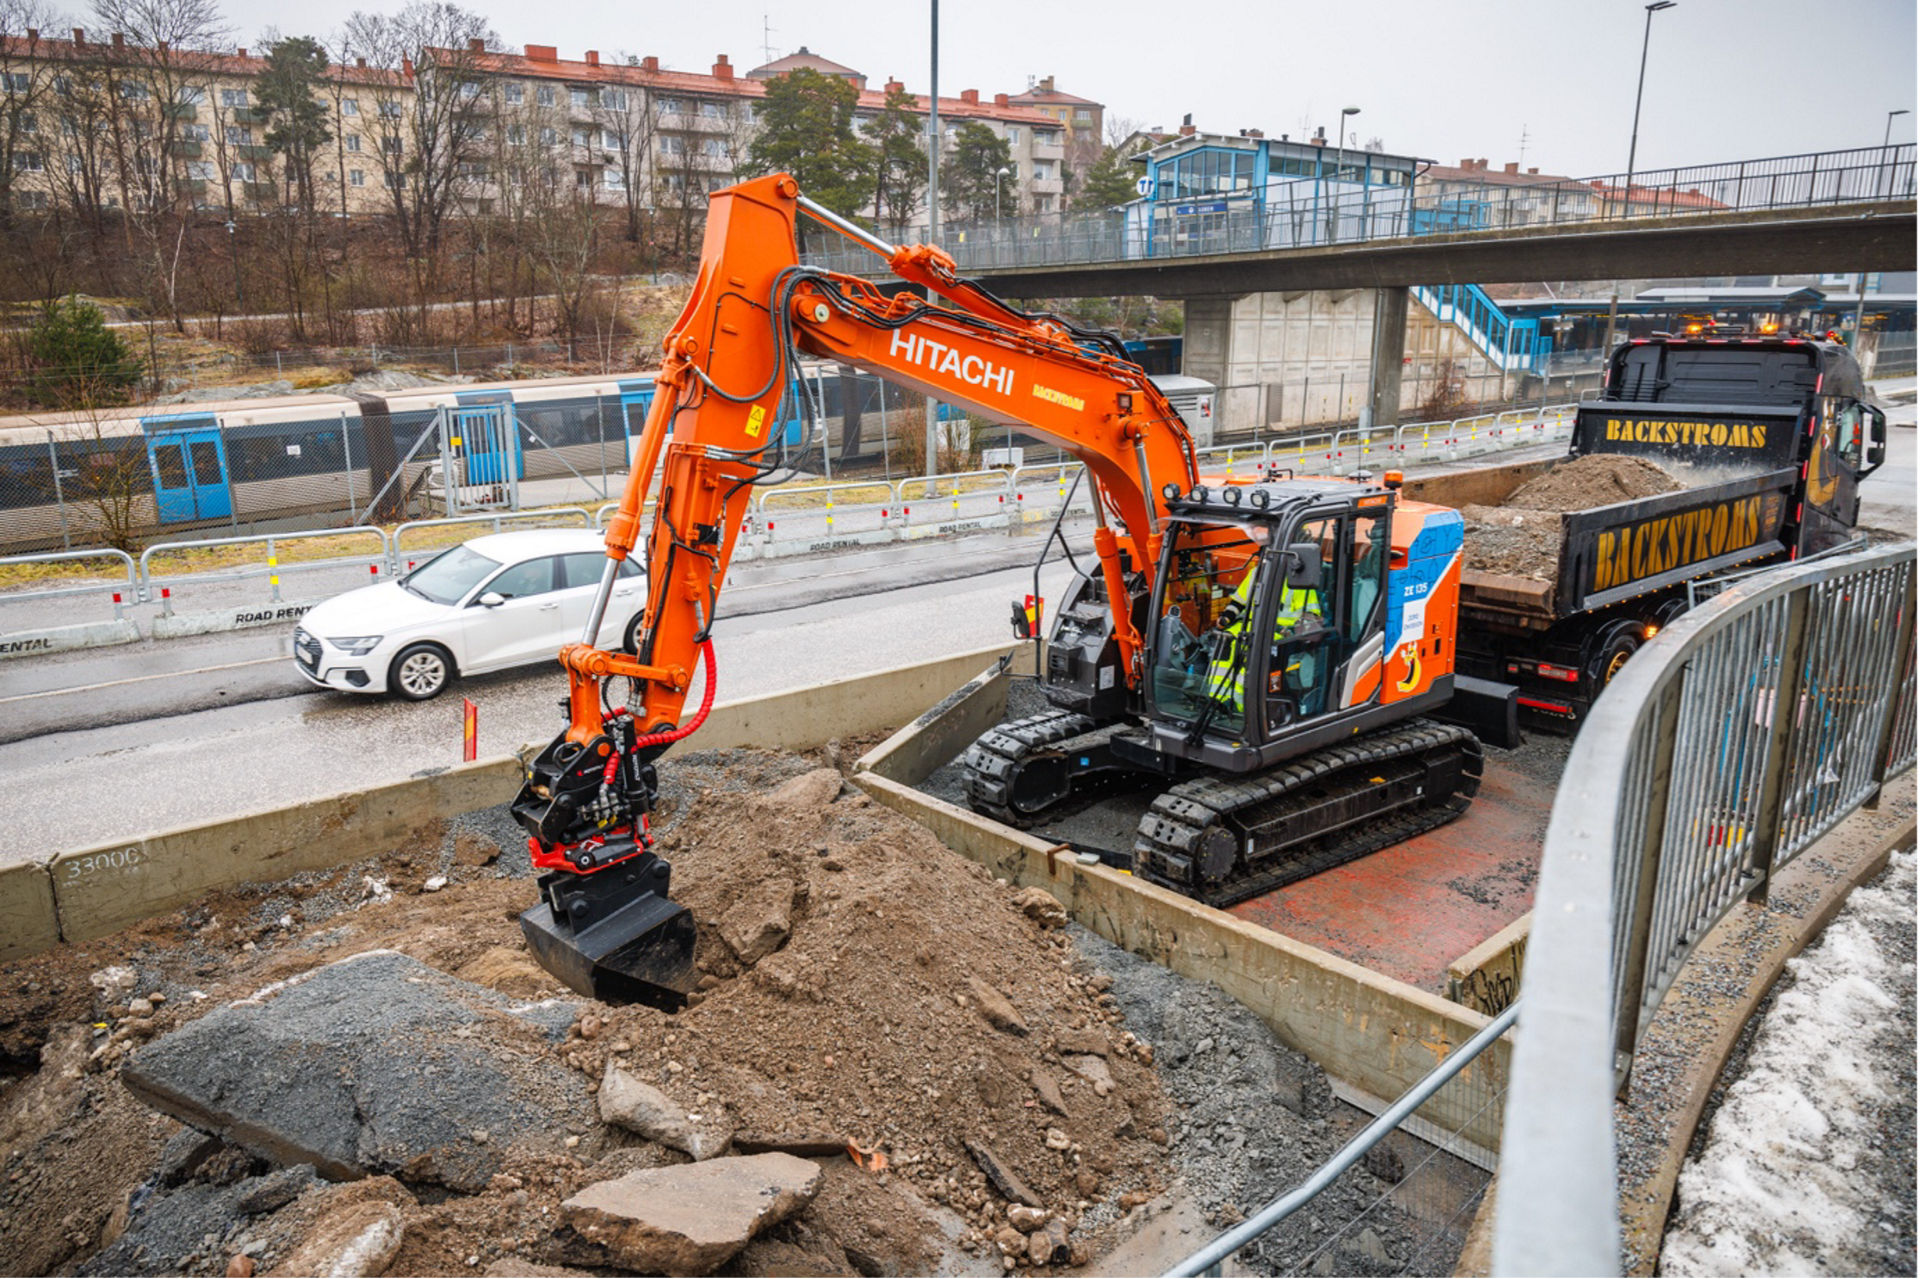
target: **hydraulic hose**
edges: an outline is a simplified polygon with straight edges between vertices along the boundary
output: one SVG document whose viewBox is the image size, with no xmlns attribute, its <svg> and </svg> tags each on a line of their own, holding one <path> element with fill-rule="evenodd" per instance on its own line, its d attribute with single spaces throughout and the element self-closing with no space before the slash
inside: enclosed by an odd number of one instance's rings
<svg viewBox="0 0 1920 1279">
<path fill-rule="evenodd" d="M 717 673 L 712 648 L 711 638 L 701 642 L 700 653 L 706 672 L 706 685 L 701 706 L 691 721 L 682 727 L 649 734 L 636 739 L 631 749 L 635 750 L 674 743 L 692 734 L 705 722 L 713 706 L 717 684 Z"/>
</svg>

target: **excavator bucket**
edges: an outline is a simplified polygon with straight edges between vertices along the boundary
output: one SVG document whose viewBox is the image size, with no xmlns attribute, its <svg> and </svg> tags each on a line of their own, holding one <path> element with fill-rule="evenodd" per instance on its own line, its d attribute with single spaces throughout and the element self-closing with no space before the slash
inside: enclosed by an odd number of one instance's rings
<svg viewBox="0 0 1920 1279">
<path fill-rule="evenodd" d="M 540 878 L 541 902 L 521 914 L 522 931 L 538 964 L 579 994 L 611 1004 L 642 1003 L 671 1013 L 683 1007 L 698 978 L 694 965 L 696 926 L 689 909 L 667 898 L 670 864 L 648 852 L 589 876 L 555 871 Z"/>
</svg>

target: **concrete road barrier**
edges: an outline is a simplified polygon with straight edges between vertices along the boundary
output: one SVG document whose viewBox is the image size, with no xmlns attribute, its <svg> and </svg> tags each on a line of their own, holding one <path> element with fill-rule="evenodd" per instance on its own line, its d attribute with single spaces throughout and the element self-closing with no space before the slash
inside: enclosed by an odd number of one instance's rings
<svg viewBox="0 0 1920 1279">
<path fill-rule="evenodd" d="M 137 626 L 130 618 L 13 632 L 0 635 L 0 659 L 43 655 L 60 651 L 110 646 L 134 642 L 141 638 Z"/>
<path fill-rule="evenodd" d="M 1451 963 L 1447 970 L 1449 999 L 1489 1016 L 1496 1015 L 1512 1003 L 1519 989 L 1531 917 L 1530 911 Z"/>
<path fill-rule="evenodd" d="M 48 948 L 59 940 L 58 923 L 50 876 L 45 865 L 18 864 L 0 868 L 0 962 Z"/>
<path fill-rule="evenodd" d="M 522 762 L 545 745 L 543 741 L 510 755 L 459 765 L 433 774 L 62 853 L 48 866 L 11 867 L 0 879 L 0 943 L 6 956 L 30 953 L 60 940 L 87 941 L 241 883 L 275 881 L 295 873 L 350 863 L 433 834 L 449 817 L 509 801 L 523 778 Z M 687 750 L 739 748 L 801 749 L 819 746 L 829 738 L 868 735 L 910 720 L 1011 646 L 996 647 L 783 693 L 719 704 L 701 730 L 678 747 Z"/>
<path fill-rule="evenodd" d="M 152 619 L 151 627 L 153 639 L 167 639 L 291 623 L 297 620 L 322 600 L 266 603 L 193 613 L 157 616 Z"/>
</svg>

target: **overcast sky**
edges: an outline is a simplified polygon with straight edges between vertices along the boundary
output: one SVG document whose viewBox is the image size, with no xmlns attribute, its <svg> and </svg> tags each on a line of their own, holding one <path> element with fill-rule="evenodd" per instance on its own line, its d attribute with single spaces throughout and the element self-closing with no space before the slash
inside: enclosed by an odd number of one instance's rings
<svg viewBox="0 0 1920 1279">
<path fill-rule="evenodd" d="M 1201 130 L 1231 133 L 1248 126 L 1303 137 L 1350 105 L 1362 108 L 1349 127 L 1362 143 L 1377 136 L 1388 150 L 1454 164 L 1467 155 L 1502 162 L 1523 160 L 1546 171 L 1586 177 L 1625 169 L 1645 15 L 1642 0 L 1104 0 L 947 0 L 942 12 L 940 84 L 943 93 L 1019 91 L 1033 78 L 1053 74 L 1061 89 L 1103 102 L 1112 116 L 1173 129 L 1188 112 Z M 1915 0 L 1683 0 L 1654 16 L 1637 169 L 1880 144 L 1888 110 L 1915 106 Z M 743 70 L 762 63 L 767 42 L 779 57 L 801 46 L 865 72 L 876 86 L 891 75 L 922 93 L 930 82 L 927 0 L 709 0 L 687 5 L 627 0 L 576 0 L 555 8 L 466 0 L 489 18 L 508 47 L 551 43 L 572 59 L 587 49 L 658 56 L 670 68 L 704 72 L 721 51 Z M 223 0 L 244 44 L 270 26 L 288 34 L 327 31 L 366 0 Z M 1894 141 L 1914 140 L 1914 116 L 1893 121 Z"/>
</svg>

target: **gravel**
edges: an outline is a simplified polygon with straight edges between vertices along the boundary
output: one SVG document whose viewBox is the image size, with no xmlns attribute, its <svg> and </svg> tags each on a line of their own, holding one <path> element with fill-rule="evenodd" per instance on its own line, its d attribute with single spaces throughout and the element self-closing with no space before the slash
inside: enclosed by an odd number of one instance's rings
<svg viewBox="0 0 1920 1279">
<path fill-rule="evenodd" d="M 1106 972 L 1130 1030 L 1154 1046 L 1154 1066 L 1176 1111 L 1169 1125 L 1171 1157 L 1186 1192 L 1221 1231 L 1304 1182 L 1366 1122 L 1366 1115 L 1335 1100 L 1325 1074 L 1302 1055 L 1285 1047 L 1256 1015 L 1209 983 L 1196 982 L 1119 948 L 1076 924 L 1069 931 L 1089 970 Z M 1450 1273 L 1458 1242 L 1436 1240 L 1437 1230 L 1380 1198 L 1394 1188 L 1363 1164 L 1348 1171 L 1308 1206 L 1238 1254 L 1237 1264 L 1253 1274 L 1332 1273 L 1355 1275 L 1400 1274 L 1412 1265 L 1417 1273 Z M 1412 1165 L 1426 1148 L 1408 1147 Z M 1385 1169 L 1396 1161 L 1373 1161 Z"/>
</svg>

